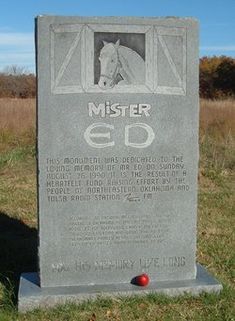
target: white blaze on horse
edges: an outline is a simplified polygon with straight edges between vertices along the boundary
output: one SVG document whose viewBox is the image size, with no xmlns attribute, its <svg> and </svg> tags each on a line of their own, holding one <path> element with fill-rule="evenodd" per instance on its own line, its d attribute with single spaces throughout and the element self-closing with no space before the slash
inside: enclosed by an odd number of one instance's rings
<svg viewBox="0 0 235 321">
<path fill-rule="evenodd" d="M 100 62 L 100 70 L 101 68 L 100 78 L 98 84 L 101 89 L 105 90 L 113 88 L 116 85 L 136 85 L 145 83 L 145 63 L 142 57 L 138 53 L 131 49 L 127 47 L 120 45 L 120 39 L 115 44 L 110 42 L 110 43 L 103 41 L 104 47 L 101 49 L 99 58 Z"/>
</svg>

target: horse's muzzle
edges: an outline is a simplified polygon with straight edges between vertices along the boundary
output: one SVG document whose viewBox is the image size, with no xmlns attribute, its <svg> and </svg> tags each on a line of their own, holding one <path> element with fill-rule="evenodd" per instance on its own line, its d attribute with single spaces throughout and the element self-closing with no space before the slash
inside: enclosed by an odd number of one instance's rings
<svg viewBox="0 0 235 321">
<path fill-rule="evenodd" d="M 115 83 L 111 77 L 108 77 L 104 75 L 105 76 L 101 76 L 99 81 L 98 84 L 101 89 L 105 90 L 110 89 L 114 87 Z"/>
</svg>

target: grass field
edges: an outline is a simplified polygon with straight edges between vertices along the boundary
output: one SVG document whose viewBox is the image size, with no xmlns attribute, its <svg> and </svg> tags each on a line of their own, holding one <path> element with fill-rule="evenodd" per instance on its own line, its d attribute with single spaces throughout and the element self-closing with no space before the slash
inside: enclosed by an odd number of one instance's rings
<svg viewBox="0 0 235 321">
<path fill-rule="evenodd" d="M 80 305 L 65 305 L 49 310 L 43 310 L 31 312 L 24 315 L 17 313 L 17 290 L 20 272 L 37 270 L 37 235 L 36 202 L 35 151 L 35 101 L 31 100 L 0 99 L 0 321 L 39 321 L 128 321 L 139 320 L 144 321 L 191 320 L 212 321 L 235 321 L 235 237 L 234 233 L 235 221 L 235 168 L 235 101 L 201 101 L 200 128 L 200 154 L 198 229 L 198 243 L 197 260 L 205 266 L 215 276 L 223 283 L 224 289 L 219 296 L 204 294 L 198 297 L 185 296 L 173 299 L 169 299 L 163 296 L 151 295 L 140 298 L 99 299 L 93 302 L 86 302 Z"/>
</svg>

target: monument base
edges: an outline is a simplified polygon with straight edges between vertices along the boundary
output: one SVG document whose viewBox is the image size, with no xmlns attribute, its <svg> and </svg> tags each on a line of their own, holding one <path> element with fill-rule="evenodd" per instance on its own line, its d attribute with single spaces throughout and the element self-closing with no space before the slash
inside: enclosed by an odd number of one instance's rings
<svg viewBox="0 0 235 321">
<path fill-rule="evenodd" d="M 67 302 L 79 302 L 83 300 L 92 299 L 99 297 L 106 297 L 138 295 L 142 295 L 150 293 L 155 293 L 164 294 L 168 296 L 175 296 L 187 293 L 194 295 L 198 295 L 203 292 L 212 293 L 219 293 L 222 289 L 222 285 L 214 278 L 199 264 L 197 264 L 197 277 L 193 280 L 169 281 L 150 282 L 150 284 L 146 287 L 141 287 L 130 284 L 117 284 L 99 285 L 66 287 L 46 288 L 41 288 L 39 285 L 39 278 L 37 273 L 25 273 L 21 275 L 20 282 L 18 300 L 18 308 L 19 312 L 24 312 L 32 310 L 36 308 L 48 308 L 59 304 L 63 304 Z"/>
</svg>

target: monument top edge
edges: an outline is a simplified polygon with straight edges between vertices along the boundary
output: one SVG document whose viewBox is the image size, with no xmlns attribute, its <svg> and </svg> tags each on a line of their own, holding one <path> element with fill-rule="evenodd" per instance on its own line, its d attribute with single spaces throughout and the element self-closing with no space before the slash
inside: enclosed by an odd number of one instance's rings
<svg viewBox="0 0 235 321">
<path fill-rule="evenodd" d="M 163 22 L 161 21 L 170 22 L 176 22 L 189 23 L 198 24 L 198 19 L 194 17 L 188 17 L 166 16 L 78 16 L 72 16 L 54 15 L 50 15 L 44 14 L 46 15 L 39 15 L 35 17 L 36 21 L 44 22 L 57 23 L 66 23 L 70 22 L 75 23 L 83 22 L 90 23 L 110 23 L 108 22 L 117 23 L 138 23 L 142 24 L 146 23 Z"/>
</svg>

